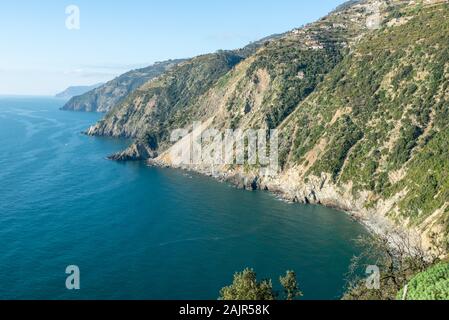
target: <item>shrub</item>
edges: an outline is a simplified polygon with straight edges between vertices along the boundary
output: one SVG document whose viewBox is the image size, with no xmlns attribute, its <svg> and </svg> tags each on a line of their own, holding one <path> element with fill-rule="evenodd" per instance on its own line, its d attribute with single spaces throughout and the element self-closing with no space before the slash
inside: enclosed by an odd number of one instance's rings
<svg viewBox="0 0 449 320">
<path fill-rule="evenodd" d="M 403 299 L 405 293 L 405 300 L 449 300 L 449 263 L 441 263 L 417 275 L 408 283 L 406 293 L 404 288 L 398 293 L 397 297 L 398 301 Z"/>
<path fill-rule="evenodd" d="M 257 281 L 257 275 L 253 269 L 245 269 L 243 272 L 235 274 L 233 283 L 229 286 L 222 289 L 220 293 L 220 300 L 251 300 L 260 301 L 275 300 L 275 295 L 273 291 L 272 281 L 264 280 L 260 282 Z"/>
</svg>

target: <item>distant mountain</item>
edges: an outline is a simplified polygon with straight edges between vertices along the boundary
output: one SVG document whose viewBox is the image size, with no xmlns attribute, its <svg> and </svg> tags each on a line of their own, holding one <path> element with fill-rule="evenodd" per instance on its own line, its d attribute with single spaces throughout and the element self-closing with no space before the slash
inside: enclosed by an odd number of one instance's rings
<svg viewBox="0 0 449 320">
<path fill-rule="evenodd" d="M 128 97 L 141 86 L 161 76 L 180 64 L 192 59 L 180 59 L 176 60 L 170 60 L 156 63 L 146 68 L 130 71 L 103 85 L 82 95 L 74 97 L 61 109 L 65 110 L 74 111 L 99 112 L 108 112 L 116 106 L 121 104 Z M 241 57 L 243 59 L 248 57 L 255 53 L 260 48 L 270 42 L 283 37 L 286 34 L 275 34 L 251 43 L 243 48 L 227 52 L 230 54 Z"/>
<path fill-rule="evenodd" d="M 104 112 L 111 110 L 115 105 L 121 102 L 143 84 L 159 76 L 184 60 L 167 60 L 169 61 L 159 62 L 148 67 L 128 72 L 96 88 L 89 90 L 83 94 L 72 98 L 62 109 L 70 111 Z"/>
<path fill-rule="evenodd" d="M 118 104 L 106 115 L 104 120 L 99 123 L 90 130 L 90 134 L 136 138 L 153 132 L 155 141 L 164 141 L 169 138 L 167 132 L 179 125 L 178 118 L 189 119 L 186 109 L 191 102 L 196 100 L 203 95 L 213 86 L 217 85 L 217 81 L 239 63 L 243 58 L 231 51 L 220 51 L 216 53 L 200 56 L 183 62 L 153 81 L 148 82 L 126 98 L 122 103 Z"/>
<path fill-rule="evenodd" d="M 65 99 L 70 99 L 73 97 L 85 94 L 85 93 L 95 89 L 103 85 L 103 83 L 99 83 L 91 86 L 71 86 L 69 87 L 65 90 L 55 95 L 55 97 Z"/>
</svg>

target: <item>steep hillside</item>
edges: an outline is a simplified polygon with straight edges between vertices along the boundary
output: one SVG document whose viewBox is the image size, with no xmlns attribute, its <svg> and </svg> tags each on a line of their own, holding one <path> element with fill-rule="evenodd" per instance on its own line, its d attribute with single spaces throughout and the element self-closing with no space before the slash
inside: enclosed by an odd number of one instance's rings
<svg viewBox="0 0 449 320">
<path fill-rule="evenodd" d="M 108 113 L 105 118 L 96 125 L 88 130 L 88 134 L 138 138 L 145 138 L 149 145 L 154 148 L 158 147 L 159 142 L 166 140 L 169 132 L 178 126 L 173 121 L 177 114 L 186 116 L 185 110 L 187 106 L 195 101 L 244 58 L 231 52 L 218 52 L 218 53 L 201 56 L 192 59 L 178 65 L 160 77 L 148 82 L 133 93 L 124 101 Z"/>
<path fill-rule="evenodd" d="M 65 95 L 67 99 L 72 98 L 63 108 L 63 110 L 76 111 L 99 112 L 109 112 L 115 106 L 119 104 L 137 89 L 146 83 L 162 75 L 178 64 L 188 59 L 179 59 L 155 63 L 155 64 L 146 68 L 130 71 L 105 84 L 100 85 L 93 87 L 69 96 Z M 251 43 L 243 48 L 232 52 L 239 57 L 245 58 L 251 55 L 265 43 L 284 36 L 281 34 L 276 34 L 264 38 L 258 41 Z"/>
<path fill-rule="evenodd" d="M 449 156 L 449 128 L 447 124 L 449 103 L 449 43 L 449 7 L 447 1 L 352 0 L 317 22 L 272 39 L 247 58 L 230 59 L 229 54 L 203 56 L 182 64 L 161 77 L 143 86 L 119 105 L 102 121 L 89 130 L 89 134 L 134 137 L 137 141 L 127 150 L 113 158 L 120 160 L 154 158 L 153 163 L 195 170 L 251 188 L 262 188 L 276 192 L 293 201 L 323 204 L 352 212 L 380 233 L 388 221 L 415 229 L 429 241 L 434 233 L 447 239 L 449 232 Z M 205 128 L 276 129 L 280 132 L 280 173 L 273 177 L 261 176 L 257 166 L 218 165 L 214 167 L 208 166 L 178 164 L 171 156 L 185 141 L 180 141 L 172 147 L 168 140 L 170 131 L 177 128 L 189 128 L 193 121 L 202 121 Z"/>
<path fill-rule="evenodd" d="M 417 275 L 411 280 L 407 286 L 407 288 L 400 291 L 397 296 L 397 300 L 424 300 L 422 301 L 437 300 L 445 301 L 449 300 L 449 263 L 441 263 Z"/>
<path fill-rule="evenodd" d="M 160 62 L 146 68 L 130 71 L 99 87 L 79 96 L 74 97 L 61 109 L 71 111 L 104 112 L 108 112 L 115 105 L 119 103 L 135 90 L 146 82 L 159 76 L 184 60 L 168 60 L 170 61 Z"/>
<path fill-rule="evenodd" d="M 239 83 L 248 83 L 255 76 L 239 69 L 251 70 L 254 60 L 245 61 L 227 77 L 240 74 L 241 80 L 226 86 L 227 94 L 221 96 L 222 111 L 213 115 L 213 126 L 219 128 L 225 124 L 243 129 L 263 126 L 280 129 L 280 161 L 283 171 L 275 178 L 258 177 L 258 171 L 249 166 L 239 167 L 193 168 L 235 182 L 242 179 L 249 188 L 257 186 L 280 193 L 292 201 L 323 204 L 353 212 L 379 232 L 389 220 L 415 229 L 429 241 L 435 234 L 447 236 L 449 231 L 448 139 L 449 135 L 447 124 L 449 103 L 448 26 L 449 9 L 447 4 L 407 4 L 397 2 L 395 6 L 384 6 L 381 28 L 370 32 L 351 46 L 350 52 L 313 88 L 311 93 L 296 100 L 290 97 L 285 100 L 280 99 L 291 87 L 295 95 L 301 92 L 301 86 L 284 87 L 276 97 L 276 103 L 269 103 L 269 80 L 274 76 L 262 68 L 257 69 L 253 87 L 247 85 L 243 90 Z M 156 161 L 174 165 L 167 151 Z M 243 97 L 230 104 L 236 95 Z M 292 100 L 300 103 L 292 106 L 288 103 Z M 254 59 L 265 51 L 261 50 Z"/>
<path fill-rule="evenodd" d="M 200 57 L 192 60 L 193 64 L 185 64 L 174 69 L 153 82 L 151 81 L 129 97 L 126 102 L 116 106 L 105 118 L 96 125 L 89 129 L 88 133 L 92 135 L 102 135 L 138 137 L 140 146 L 134 146 L 129 150 L 133 156 L 136 149 L 142 150 L 158 141 L 157 152 L 163 151 L 167 145 L 170 129 L 183 127 L 195 120 L 205 120 L 226 105 L 227 112 L 221 113 L 224 118 L 220 119 L 221 125 L 235 127 L 248 125 L 274 128 L 279 124 L 294 110 L 298 103 L 307 97 L 323 79 L 341 60 L 348 51 L 351 44 L 368 30 L 366 26 L 366 16 L 359 13 L 363 5 L 358 8 L 349 7 L 343 10 L 337 11 L 317 22 L 281 35 L 275 35 L 257 42 L 242 49 L 226 53 L 239 57 L 238 61 L 247 58 L 235 68 L 231 65 L 217 73 L 208 71 L 211 60 Z M 155 87 L 171 88 L 173 100 L 168 114 L 153 111 L 153 103 L 157 100 L 157 110 L 162 100 Z M 206 85 L 201 85 L 201 90 L 173 90 L 169 79 L 174 75 L 184 81 L 174 86 L 195 87 L 198 80 L 189 74 L 201 66 L 201 77 L 207 80 Z M 170 124 L 162 124 L 170 117 Z M 146 135 L 148 140 L 142 139 Z"/>
<path fill-rule="evenodd" d="M 310 98 L 298 107 L 293 115 L 281 127 L 285 140 L 291 143 L 285 145 L 285 176 L 296 176 L 297 200 L 333 204 L 356 211 L 367 210 L 387 215 L 393 220 L 413 226 L 428 233 L 432 231 L 448 234 L 449 192 L 448 175 L 448 146 L 449 128 L 447 122 L 449 114 L 449 66 L 447 58 L 449 53 L 449 7 L 445 4 L 434 6 L 419 6 L 407 7 L 398 12 L 391 12 L 395 16 L 386 27 L 372 34 L 359 44 L 331 73 Z"/>
</svg>

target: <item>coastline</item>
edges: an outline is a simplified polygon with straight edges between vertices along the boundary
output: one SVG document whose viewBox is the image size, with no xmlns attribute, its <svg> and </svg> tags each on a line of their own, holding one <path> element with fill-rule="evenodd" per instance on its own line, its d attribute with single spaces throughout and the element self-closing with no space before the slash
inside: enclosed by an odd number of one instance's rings
<svg viewBox="0 0 449 320">
<path fill-rule="evenodd" d="M 259 178 L 251 175 L 231 174 L 228 172 L 221 171 L 218 173 L 196 167 L 177 166 L 171 165 L 157 159 L 150 159 L 145 162 L 150 167 L 156 167 L 161 168 L 174 169 L 209 177 L 215 179 L 216 181 L 228 184 L 238 189 L 249 191 L 264 191 L 270 193 L 280 200 L 290 204 L 309 204 L 337 210 L 344 213 L 361 225 L 373 236 L 381 236 L 389 233 L 393 231 L 409 232 L 410 230 L 393 223 L 385 217 L 352 209 L 345 206 L 338 205 L 338 201 L 323 203 L 320 201 L 306 201 L 294 197 L 285 190 L 281 188 L 276 188 L 273 184 L 260 182 Z"/>
<path fill-rule="evenodd" d="M 150 166 L 178 169 L 211 177 L 218 181 L 225 182 L 239 189 L 268 191 L 280 199 L 292 203 L 312 204 L 334 209 L 345 213 L 364 227 L 372 236 L 390 238 L 392 247 L 398 246 L 398 239 L 405 237 L 418 249 L 426 248 L 430 255 L 441 250 L 439 243 L 438 235 L 444 233 L 439 229 L 440 225 L 430 218 L 420 225 L 413 225 L 398 215 L 397 204 L 406 193 L 401 192 L 386 199 L 378 198 L 373 192 L 365 191 L 353 192 L 353 187 L 351 182 L 345 185 L 334 183 L 329 174 L 322 173 L 320 177 L 314 176 L 304 179 L 305 169 L 300 166 L 288 168 L 270 177 L 261 176 L 259 169 L 240 166 L 193 164 L 183 164 L 174 151 L 185 144 L 187 140 L 183 139 L 160 154 L 152 151 L 138 143 L 132 143 L 126 150 L 107 157 L 112 161 L 144 161 Z M 87 135 L 93 135 L 89 131 Z"/>
</svg>

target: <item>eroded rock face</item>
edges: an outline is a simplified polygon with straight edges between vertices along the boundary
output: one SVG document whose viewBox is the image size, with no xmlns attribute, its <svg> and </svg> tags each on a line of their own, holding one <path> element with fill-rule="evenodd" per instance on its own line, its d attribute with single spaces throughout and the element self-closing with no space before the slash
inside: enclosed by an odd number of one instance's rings
<svg viewBox="0 0 449 320">
<path fill-rule="evenodd" d="M 150 158 L 154 158 L 157 157 L 157 153 L 147 146 L 146 145 L 135 142 L 123 152 L 117 153 L 108 157 L 110 160 L 119 161 L 139 161 L 146 160 Z"/>
</svg>

